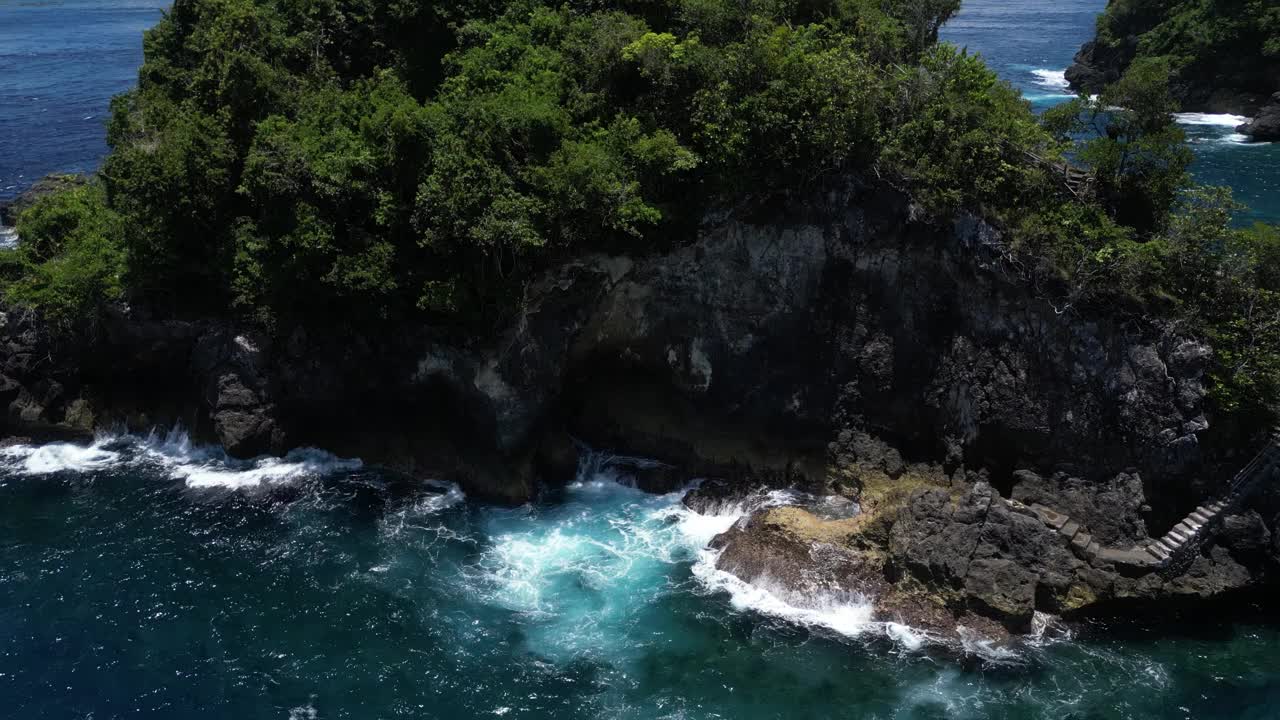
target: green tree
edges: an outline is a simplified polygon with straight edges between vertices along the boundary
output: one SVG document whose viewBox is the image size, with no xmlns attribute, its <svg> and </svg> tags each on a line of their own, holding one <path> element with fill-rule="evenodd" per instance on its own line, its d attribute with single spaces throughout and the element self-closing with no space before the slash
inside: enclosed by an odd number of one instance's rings
<svg viewBox="0 0 1280 720">
<path fill-rule="evenodd" d="M 55 328 L 63 330 L 93 330 L 106 304 L 121 299 L 124 293 L 125 252 L 118 243 L 123 230 L 121 217 L 106 206 L 105 195 L 100 184 L 90 183 L 41 198 L 17 219 L 21 241 L 16 249 L 0 252 L 0 261 L 6 277 L 4 288 L 5 301 L 14 305 L 38 308 Z"/>
<path fill-rule="evenodd" d="M 1078 159 L 1093 173 L 1099 198 L 1117 221 L 1146 235 L 1162 230 L 1182 191 L 1190 184 L 1189 167 L 1193 157 L 1186 143 L 1185 133 L 1178 127 L 1172 114 L 1177 105 L 1168 89 L 1169 65 L 1161 60 L 1144 60 L 1133 65 L 1121 80 L 1096 97 L 1082 97 L 1054 108 L 1045 115 L 1045 125 L 1062 136 L 1082 135 L 1084 139 L 1078 151 Z"/>
</svg>

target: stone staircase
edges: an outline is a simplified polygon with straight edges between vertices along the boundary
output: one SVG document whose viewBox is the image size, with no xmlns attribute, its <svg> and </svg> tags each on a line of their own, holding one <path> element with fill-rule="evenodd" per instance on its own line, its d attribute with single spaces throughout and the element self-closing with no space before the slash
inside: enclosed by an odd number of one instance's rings
<svg viewBox="0 0 1280 720">
<path fill-rule="evenodd" d="M 1199 506 L 1173 528 L 1163 537 L 1148 545 L 1146 549 L 1163 567 L 1181 571 L 1189 564 L 1205 539 L 1218 529 L 1223 518 L 1230 514 L 1265 479 L 1273 478 L 1280 463 L 1280 432 L 1273 431 L 1270 442 L 1242 469 L 1235 475 L 1220 499 Z"/>
<path fill-rule="evenodd" d="M 1202 539 L 1209 529 L 1217 525 L 1230 505 L 1226 500 L 1218 500 L 1198 507 L 1164 536 L 1144 548 L 1160 563 L 1168 562 L 1185 552 L 1190 545 Z"/>
<path fill-rule="evenodd" d="M 1071 550 L 1083 560 L 1090 561 L 1098 557 L 1103 549 L 1092 537 L 1090 533 L 1078 522 L 1066 515 L 1055 511 L 1040 504 L 1033 504 L 1028 508 L 1043 522 L 1051 529 L 1066 539 Z"/>
<path fill-rule="evenodd" d="M 1076 556 L 1090 562 L 1094 560 L 1165 573 L 1176 573 L 1185 570 L 1206 538 L 1216 531 L 1223 521 L 1264 479 L 1273 477 L 1280 466 L 1280 432 L 1273 432 L 1271 441 L 1234 477 L 1224 493 L 1217 499 L 1199 506 L 1162 537 L 1144 546 L 1126 549 L 1101 547 L 1080 524 L 1069 517 L 1039 504 L 1033 504 L 1028 508 L 1050 528 L 1067 539 Z"/>
</svg>

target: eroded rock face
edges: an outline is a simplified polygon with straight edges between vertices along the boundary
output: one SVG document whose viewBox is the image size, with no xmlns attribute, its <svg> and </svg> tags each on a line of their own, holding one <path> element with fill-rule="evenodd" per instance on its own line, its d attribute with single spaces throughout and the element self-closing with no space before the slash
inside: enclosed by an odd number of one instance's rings
<svg viewBox="0 0 1280 720">
<path fill-rule="evenodd" d="M 820 484 L 830 478 L 832 466 L 867 450 L 843 449 L 833 456 L 825 446 L 843 430 L 876 428 L 916 454 L 972 468 L 1070 466 L 1079 478 L 1110 477 L 1128 466 L 1164 475 L 1181 473 L 1197 456 L 1196 432 L 1204 428 L 1202 376 L 1209 348 L 1152 327 L 1119 327 L 1077 316 L 1032 290 L 1025 278 L 1004 274 L 1000 234 L 977 218 L 962 215 L 945 224 L 918 215 L 904 195 L 857 184 L 797 203 L 763 223 L 746 216 L 727 219 L 690 248 L 637 262 L 600 300 L 571 344 L 566 381 L 574 432 L 593 444 L 657 456 L 710 475 L 765 477 Z M 891 475 L 903 461 L 876 460 Z"/>
<path fill-rule="evenodd" d="M 1065 540 L 1034 516 L 1013 511 L 988 485 L 979 484 L 954 500 L 944 489 L 919 490 L 894 523 L 889 551 L 897 568 L 920 583 L 985 616 L 998 620 L 1013 632 L 1027 632 L 1039 599 L 1039 609 L 1060 611 L 1073 605 L 1072 594 L 1080 594 L 1083 588 L 1072 588 L 1089 582 L 1079 572 L 1086 566 L 1067 549 Z"/>
<path fill-rule="evenodd" d="M 1086 526 L 1095 540 L 1104 545 L 1115 546 L 1132 546 L 1148 536 L 1143 515 L 1146 501 L 1141 477 L 1135 473 L 1120 473 L 1108 480 L 1089 481 L 1059 472 L 1047 478 L 1026 470 L 1015 472 L 1012 498 L 1026 505 L 1040 504 L 1067 515 Z"/>
<path fill-rule="evenodd" d="M 205 379 L 205 399 L 213 421 L 214 430 L 220 442 L 230 455 L 243 458 L 285 451 L 286 439 L 283 429 L 277 421 L 265 360 L 264 339 L 236 333 L 224 328 L 218 328 L 204 334 L 196 344 L 191 364 L 197 377 Z"/>
<path fill-rule="evenodd" d="M 457 343 L 423 328 L 407 328 L 391 337 L 369 337 L 355 330 L 287 328 L 270 338 L 224 322 L 157 323 L 125 310 L 113 323 L 106 345 L 50 373 L 20 338 L 9 344 L 0 389 L 16 422 L 71 423 L 68 409 L 80 425 L 118 416 L 121 406 L 157 403 L 150 395 L 172 398 L 178 412 L 140 415 L 190 418 L 187 426 L 242 456 L 311 444 L 435 477 L 457 478 L 476 493 L 510 502 L 525 501 L 559 464 L 540 454 L 543 438 L 565 431 L 591 445 L 660 460 L 680 468 L 684 476 L 802 487 L 816 493 L 839 481 L 852 496 L 871 470 L 891 480 L 907 468 L 906 455 L 944 463 L 947 473 L 1070 465 L 1072 476 L 1095 482 L 1131 465 L 1174 482 L 1196 453 L 1206 348 L 1152 326 L 1119 326 L 1069 313 L 1005 268 L 1000 233 L 972 215 L 930 219 L 903 194 L 884 185 L 852 179 L 839 187 L 791 198 L 769 210 L 710 217 L 703 235 L 668 252 L 645 257 L 581 257 L 549 270 L 529 285 L 519 317 L 489 342 Z M 895 441 L 881 448 L 869 440 L 871 428 Z"/>
</svg>

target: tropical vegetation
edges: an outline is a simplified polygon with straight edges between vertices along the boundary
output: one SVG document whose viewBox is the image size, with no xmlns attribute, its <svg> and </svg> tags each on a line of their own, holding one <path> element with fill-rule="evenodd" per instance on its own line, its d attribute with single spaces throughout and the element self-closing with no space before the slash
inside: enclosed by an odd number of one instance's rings
<svg viewBox="0 0 1280 720">
<path fill-rule="evenodd" d="M 0 257 L 7 302 L 40 310 L 58 327 L 82 332 L 116 302 L 145 306 L 153 315 L 228 315 L 270 331 L 300 324 L 383 326 L 426 321 L 479 339 L 512 313 L 528 280 L 558 259 L 591 251 L 649 252 L 689 241 L 715 207 L 817 188 L 854 174 L 903 187 L 939 219 L 964 209 L 1002 228 L 1012 266 L 1062 313 L 1103 306 L 1180 322 L 1214 341 L 1216 396 L 1224 409 L 1263 408 L 1280 379 L 1280 236 L 1274 228 L 1237 229 L 1224 193 L 1191 188 L 1184 139 L 1172 120 L 1167 64 L 1140 63 L 1096 101 L 1084 98 L 1041 118 L 978 58 L 936 42 L 937 30 L 958 8 L 958 0 L 472 0 L 445 4 L 416 0 L 176 0 L 162 22 L 147 34 L 138 88 L 116 99 L 109 127 L 110 154 L 92 183 L 45 197 L 20 217 L 20 247 Z"/>
</svg>

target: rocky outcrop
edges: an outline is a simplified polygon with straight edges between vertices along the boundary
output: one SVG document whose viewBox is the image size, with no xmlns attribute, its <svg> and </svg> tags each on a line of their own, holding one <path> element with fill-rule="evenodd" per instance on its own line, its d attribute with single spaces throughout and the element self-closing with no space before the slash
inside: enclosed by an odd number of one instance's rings
<svg viewBox="0 0 1280 720">
<path fill-rule="evenodd" d="M 1269 103 L 1264 106 L 1252 120 L 1238 127 L 1237 131 L 1248 136 L 1253 140 L 1267 142 L 1280 141 L 1280 91 L 1271 96 Z"/>
<path fill-rule="evenodd" d="M 752 581 L 765 577 L 784 592 L 872 592 L 883 616 L 952 633 L 959 624 L 994 634 L 1025 631 L 1034 611 L 1071 612 L 1114 600 L 1220 593 L 1254 581 L 1275 552 L 1274 531 L 1239 519 L 1177 579 L 1119 568 L 1096 551 L 1098 542 L 1140 544 L 1152 517 L 1179 517 L 1207 494 L 1197 433 L 1207 426 L 1202 406 L 1208 347 L 1146 321 L 1065 306 L 1043 280 L 1020 269 L 996 229 L 973 215 L 933 218 L 887 184 L 856 180 L 710 218 L 697 240 L 651 256 L 593 256 L 570 259 L 530 282 L 516 318 L 487 341 L 463 340 L 422 327 L 374 334 L 358 328 L 288 328 L 269 335 L 222 320 L 157 320 L 136 309 L 118 308 L 92 338 L 54 339 L 27 313 L 0 316 L 1 387 L 9 433 L 182 423 L 241 457 L 312 444 L 421 477 L 457 481 L 474 498 L 514 504 L 531 500 L 542 484 L 571 480 L 578 442 L 652 460 L 629 469 L 635 485 L 666 493 L 693 477 L 710 477 L 685 503 L 700 512 L 755 511 L 755 516 L 716 541 L 723 568 Z M 790 486 L 814 501 L 794 512 L 747 500 L 753 491 Z M 1069 535 L 1048 527 L 1028 505 L 1049 506 L 1076 519 Z"/>
<path fill-rule="evenodd" d="M 1109 85 L 1119 80 L 1136 52 L 1136 37 L 1134 43 L 1126 43 L 1116 46 L 1104 45 L 1092 40 L 1084 44 L 1074 57 L 1073 63 L 1064 73 L 1071 89 L 1077 92 L 1094 95 L 1099 93 Z"/>
<path fill-rule="evenodd" d="M 1186 571 L 1170 579 L 1151 567 L 1144 570 L 1114 564 L 1081 546 L 1075 521 L 1069 533 L 1048 524 L 1029 506 L 1002 498 L 991 486 L 981 481 L 967 486 L 937 484 L 916 489 L 905 502 L 877 505 L 854 517 L 825 520 L 803 507 L 770 507 L 759 510 L 713 541 L 712 547 L 721 551 L 716 567 L 798 604 L 856 596 L 872 598 L 879 619 L 908 623 L 946 637 L 960 637 L 962 627 L 996 639 L 1030 631 L 1036 611 L 1070 616 L 1187 597 L 1213 598 L 1266 580 L 1270 565 L 1258 556 L 1267 553 L 1273 536 L 1256 511 L 1228 518 L 1220 538 L 1206 547 Z"/>
<path fill-rule="evenodd" d="M 1173 69 L 1169 81 L 1170 91 L 1183 111 L 1256 116 L 1268 103 L 1268 97 L 1280 90 L 1280 62 L 1266 47 L 1276 39 L 1265 34 L 1264 23 L 1241 22 L 1241 9 L 1179 0 L 1163 3 L 1124 3 L 1112 1 L 1100 19 L 1097 37 L 1082 46 L 1065 75 L 1073 91 L 1094 95 L 1119 79 L 1137 58 L 1171 58 Z"/>
<path fill-rule="evenodd" d="M 1146 504 L 1142 479 L 1137 474 L 1121 473 L 1109 479 L 1092 482 L 1060 472 L 1046 478 L 1024 470 L 1016 472 L 1011 497 L 1027 506 L 1041 505 L 1066 515 L 1089 528 L 1093 539 L 1103 545 L 1131 546 L 1148 537 L 1144 515 L 1151 509 Z"/>
</svg>

